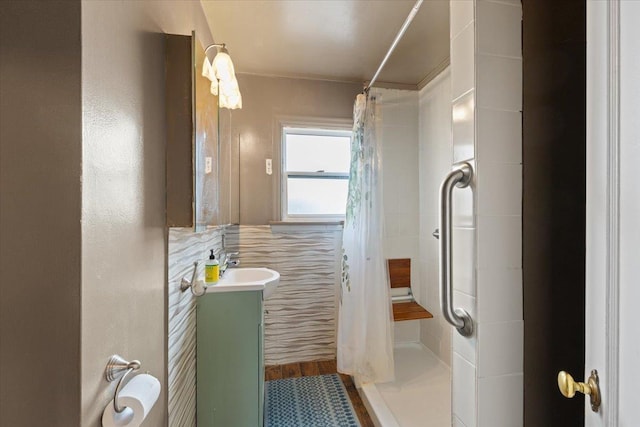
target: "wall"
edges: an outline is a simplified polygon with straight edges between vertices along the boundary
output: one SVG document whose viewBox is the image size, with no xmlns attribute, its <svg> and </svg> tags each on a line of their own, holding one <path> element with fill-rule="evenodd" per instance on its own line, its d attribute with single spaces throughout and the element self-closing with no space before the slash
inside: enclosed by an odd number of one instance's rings
<svg viewBox="0 0 640 427">
<path fill-rule="evenodd" d="M 221 111 L 221 123 L 230 133 L 221 137 L 240 148 L 240 162 L 239 184 L 231 187 L 239 189 L 240 210 L 239 223 L 249 225 L 261 225 L 280 218 L 279 156 L 281 143 L 277 119 L 284 117 L 323 118 L 351 121 L 353 105 L 356 95 L 363 90 L 360 83 L 350 83 L 255 76 L 238 74 L 238 80 L 243 99 L 243 109 L 228 112 Z M 265 161 L 268 157 L 273 159 L 273 175 L 269 176 L 265 172 Z M 232 164 L 236 165 L 238 157 L 237 148 L 233 155 Z M 239 176 L 236 169 L 231 171 L 233 177 Z"/>
<path fill-rule="evenodd" d="M 81 426 L 99 426 L 102 411 L 112 397 L 115 384 L 107 384 L 103 378 L 104 367 L 109 356 L 114 353 L 141 360 L 143 368 L 162 380 L 162 395 L 145 423 L 150 426 L 167 425 L 167 380 L 165 370 L 167 358 L 166 274 L 165 183 L 164 51 L 163 33 L 189 34 L 194 27 L 204 38 L 203 44 L 211 40 L 199 1 L 157 2 L 153 1 L 125 2 L 82 1 L 82 105 L 83 109 L 82 210 L 82 296 Z"/>
<path fill-rule="evenodd" d="M 204 264 L 211 249 L 218 251 L 221 247 L 224 228 L 212 227 L 200 233 L 194 233 L 192 228 L 170 228 L 168 238 L 167 285 L 168 303 L 167 307 L 168 337 L 167 347 L 168 351 L 167 360 L 168 377 L 167 381 L 168 399 L 168 426 L 196 426 L 196 299 L 190 291 L 180 292 L 180 280 L 185 277 L 191 280 L 194 261 L 199 261 L 198 275 L 201 280 L 204 274 Z"/>
<path fill-rule="evenodd" d="M 412 260 L 411 276 L 412 290 L 418 300 L 420 295 L 419 252 L 418 231 L 419 227 L 418 162 L 418 91 L 377 88 L 373 88 L 370 94 L 376 98 L 376 125 L 377 137 L 382 141 L 381 162 L 382 166 L 384 230 L 383 252 L 385 259 L 408 258 Z M 394 342 L 414 342 L 419 340 L 420 328 L 420 321 L 394 322 Z M 397 293 L 399 289 L 391 292 Z"/>
<path fill-rule="evenodd" d="M 438 226 L 439 218 L 439 186 L 445 175 L 449 172 L 452 161 L 451 122 L 451 70 L 447 68 L 419 92 L 419 193 L 420 213 L 419 236 L 420 259 L 419 303 L 434 315 L 434 318 L 421 321 L 420 336 L 422 342 L 447 365 L 451 365 L 451 346 L 452 328 L 442 317 L 439 300 L 439 244 L 432 234 Z"/>
<path fill-rule="evenodd" d="M 271 226 L 250 226 L 230 227 L 227 232 L 227 246 L 230 251 L 240 251 L 241 267 L 269 267 L 281 273 L 280 282 L 276 292 L 265 301 L 265 365 L 276 365 L 303 361 L 336 359 L 337 304 L 339 289 L 339 259 L 342 237 L 341 225 L 275 225 Z"/>
<path fill-rule="evenodd" d="M 475 333 L 470 339 L 453 332 L 452 385 L 454 425 L 492 427 L 521 425 L 523 418 L 523 336 L 522 291 L 522 93 L 521 6 L 519 1 L 495 1 L 476 0 L 451 2 L 451 63 L 453 162 L 468 161 L 474 165 L 475 176 L 469 189 L 455 191 L 453 220 L 454 306 L 465 308 L 474 318 Z"/>
<path fill-rule="evenodd" d="M 584 422 L 584 398 L 567 400 L 561 396 L 553 379 L 561 369 L 580 377 L 584 371 L 585 238 L 586 134 L 586 2 L 527 1 L 523 3 L 523 45 L 524 63 L 523 74 L 524 102 L 523 125 L 524 188 L 523 211 L 523 251 L 525 339 L 524 344 L 525 426 L 555 425 L 582 426 Z"/>
<path fill-rule="evenodd" d="M 65 427 L 80 424 L 80 256 L 81 230 L 80 226 L 82 141 L 80 3 L 76 1 L 8 1 L 0 5 L 0 336 L 0 426 L 41 426 L 43 413 L 47 416 L 47 425 Z"/>
</svg>

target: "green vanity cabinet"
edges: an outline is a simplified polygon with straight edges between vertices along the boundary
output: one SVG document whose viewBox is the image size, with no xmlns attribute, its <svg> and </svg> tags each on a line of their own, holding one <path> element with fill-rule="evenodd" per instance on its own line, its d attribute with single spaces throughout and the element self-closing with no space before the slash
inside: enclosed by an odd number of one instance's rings
<svg viewBox="0 0 640 427">
<path fill-rule="evenodd" d="M 197 427 L 263 427 L 264 387 L 264 357 L 263 302 L 262 291 L 240 291 L 236 292 L 210 292 L 197 299 Z"/>
</svg>

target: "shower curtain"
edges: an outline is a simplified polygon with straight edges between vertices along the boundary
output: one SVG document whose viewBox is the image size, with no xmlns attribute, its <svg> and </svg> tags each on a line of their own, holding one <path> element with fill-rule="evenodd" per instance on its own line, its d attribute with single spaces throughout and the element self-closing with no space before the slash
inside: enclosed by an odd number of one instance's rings
<svg viewBox="0 0 640 427">
<path fill-rule="evenodd" d="M 361 94 L 357 96 L 354 108 L 354 121 L 351 145 L 351 163 L 346 218 L 343 235 L 341 299 L 339 309 L 337 355 L 338 371 L 354 376 L 360 382 L 385 382 L 394 380 L 392 321 L 392 312 L 386 265 L 383 254 L 383 209 L 381 147 L 376 135 L 376 101 L 372 91 L 369 95 Z"/>
</svg>

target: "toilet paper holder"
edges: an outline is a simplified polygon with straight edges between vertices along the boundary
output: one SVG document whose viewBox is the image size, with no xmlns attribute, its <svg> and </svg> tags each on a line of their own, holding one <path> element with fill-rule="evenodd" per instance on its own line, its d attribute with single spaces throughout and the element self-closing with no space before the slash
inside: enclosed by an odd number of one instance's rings
<svg viewBox="0 0 640 427">
<path fill-rule="evenodd" d="M 118 397 L 124 381 L 129 374 L 134 371 L 140 369 L 141 365 L 140 361 L 136 360 L 128 361 L 116 354 L 110 357 L 105 368 L 105 378 L 109 383 L 119 379 L 115 392 L 113 401 L 114 409 L 117 413 L 123 412 L 126 407 L 121 407 L 118 403 Z"/>
</svg>

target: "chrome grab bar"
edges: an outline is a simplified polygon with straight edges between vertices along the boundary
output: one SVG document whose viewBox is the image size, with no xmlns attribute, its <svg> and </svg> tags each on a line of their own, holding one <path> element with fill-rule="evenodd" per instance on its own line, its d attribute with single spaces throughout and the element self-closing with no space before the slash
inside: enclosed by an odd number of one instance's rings
<svg viewBox="0 0 640 427">
<path fill-rule="evenodd" d="M 440 303 L 444 318 L 457 329 L 460 334 L 466 337 L 473 335 L 473 321 L 468 312 L 461 308 L 453 309 L 452 298 L 452 246 L 451 242 L 452 226 L 452 192 L 454 187 L 465 188 L 470 184 L 473 174 L 472 166 L 467 162 L 455 165 L 453 170 L 446 176 L 441 185 L 440 190 L 439 244 L 440 291 Z"/>
</svg>

